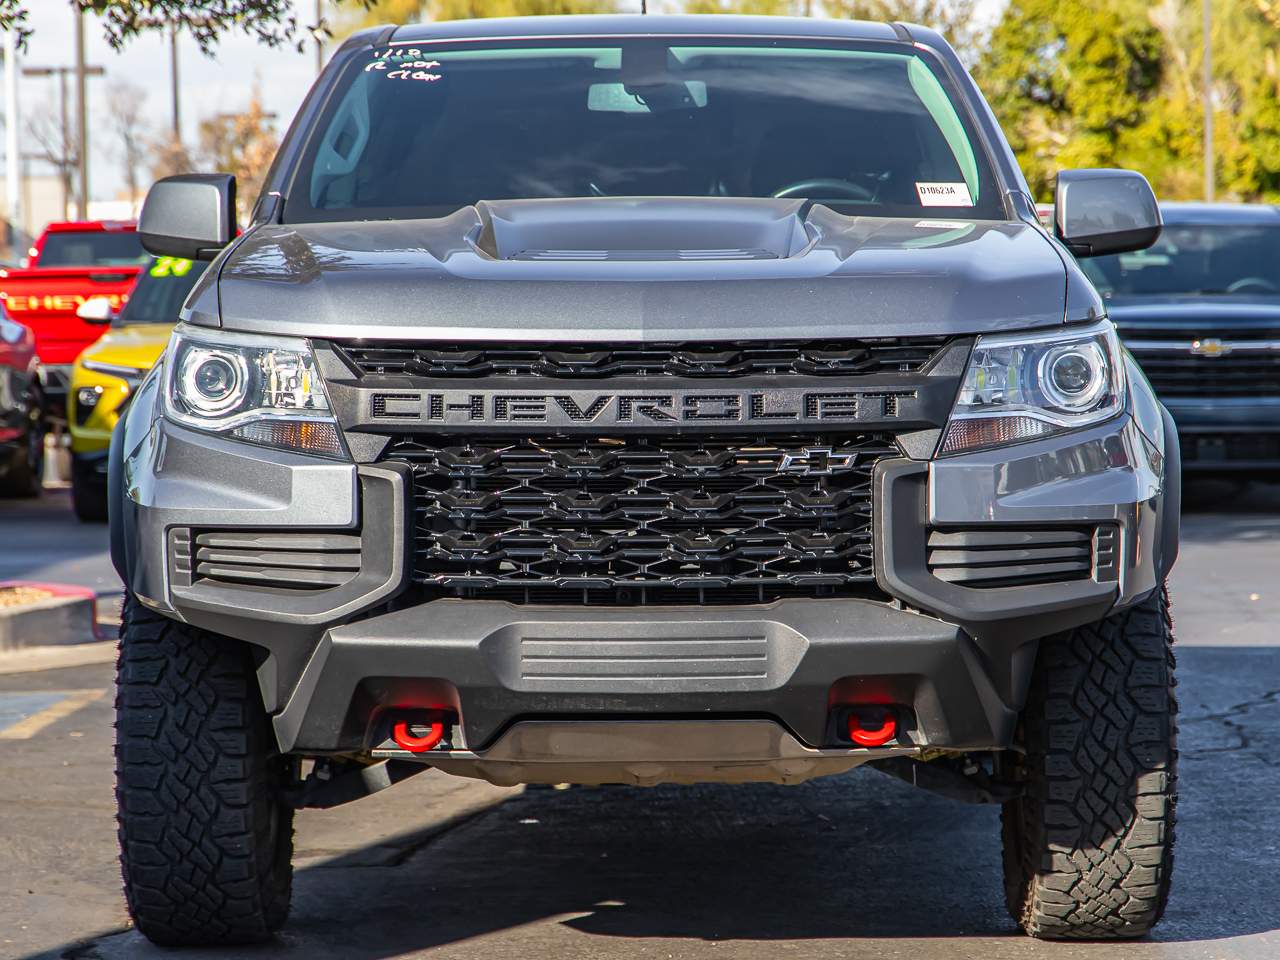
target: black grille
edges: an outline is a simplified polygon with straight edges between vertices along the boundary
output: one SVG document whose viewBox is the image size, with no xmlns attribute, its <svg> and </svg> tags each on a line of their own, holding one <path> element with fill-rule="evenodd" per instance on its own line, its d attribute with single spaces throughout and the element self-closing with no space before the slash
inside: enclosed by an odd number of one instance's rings
<svg viewBox="0 0 1280 960">
<path fill-rule="evenodd" d="M 1156 392 L 1161 396 L 1229 397 L 1280 396 L 1280 352 L 1269 349 L 1268 344 L 1280 341 L 1280 331 L 1267 329 L 1215 329 L 1204 334 L 1230 346 L 1229 351 L 1216 356 L 1202 356 L 1191 352 L 1191 345 L 1196 337 L 1184 329 L 1156 330 L 1143 328 L 1139 331 L 1131 331 L 1131 349 Z"/>
<path fill-rule="evenodd" d="M 1194 356 L 1187 352 L 1163 351 L 1159 353 L 1142 352 L 1134 355 L 1159 396 L 1231 397 L 1280 396 L 1280 355 L 1234 354 L 1215 358 Z"/>
<path fill-rule="evenodd" d="M 841 376 L 918 371 L 948 342 L 945 336 L 851 341 L 607 344 L 597 346 L 542 344 L 521 346 L 482 344 L 440 345 L 343 345 L 340 349 L 363 374 L 447 378 L 524 378 L 535 377 L 577 379 L 625 377 L 735 378 L 753 376 Z"/>
<path fill-rule="evenodd" d="M 870 481 L 876 460 L 898 452 L 890 439 L 875 434 L 834 439 L 815 436 L 765 437 L 724 435 L 704 437 L 548 438 L 396 438 L 384 456 L 411 464 L 414 476 L 415 522 L 414 579 L 447 595 L 492 598 L 524 603 L 751 603 L 795 595 L 808 596 L 874 592 Z"/>
<path fill-rule="evenodd" d="M 1280 464 L 1280 435 L 1273 433 L 1232 433 L 1215 429 L 1212 433 L 1180 433 L 1181 458 L 1184 468 L 1218 469 L 1267 467 L 1273 468 Z"/>
</svg>

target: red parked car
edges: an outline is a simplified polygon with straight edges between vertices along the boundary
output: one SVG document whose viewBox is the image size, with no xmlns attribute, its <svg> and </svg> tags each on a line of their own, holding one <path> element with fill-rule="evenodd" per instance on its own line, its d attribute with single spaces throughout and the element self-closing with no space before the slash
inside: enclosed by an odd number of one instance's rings
<svg viewBox="0 0 1280 960">
<path fill-rule="evenodd" d="M 78 312 L 90 299 L 105 298 L 116 312 L 126 301 L 143 263 L 150 259 L 139 243 L 133 221 L 88 221 L 49 224 L 31 249 L 27 268 L 0 270 L 0 300 L 12 317 L 33 329 L 41 364 L 41 383 L 55 413 L 63 408 L 71 365 L 80 352 L 99 337 L 106 328 L 100 315 L 95 319 L 84 319 Z"/>
<path fill-rule="evenodd" d="M 30 328 L 14 321 L 0 303 L 0 496 L 35 496 L 40 492 L 44 452 L 43 397 L 39 380 L 35 337 Z"/>
</svg>

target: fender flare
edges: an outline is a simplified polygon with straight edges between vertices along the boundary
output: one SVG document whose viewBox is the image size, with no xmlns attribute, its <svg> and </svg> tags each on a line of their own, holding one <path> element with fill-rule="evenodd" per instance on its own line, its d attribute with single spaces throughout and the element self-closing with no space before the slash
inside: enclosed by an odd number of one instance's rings
<svg viewBox="0 0 1280 960">
<path fill-rule="evenodd" d="M 129 572 L 132 566 L 129 556 L 128 546 L 131 541 L 132 516 L 127 509 L 123 478 L 123 452 L 126 417 L 122 413 L 112 432 L 108 455 L 108 468 L 107 472 L 108 490 L 107 495 L 109 530 L 109 546 L 111 562 L 127 591 L 129 587 Z"/>
<path fill-rule="evenodd" d="M 1161 579 L 1166 578 L 1174 565 L 1179 552 L 1182 493 L 1182 478 L 1180 445 L 1176 425 L 1168 409 L 1161 405 L 1164 430 L 1164 488 L 1161 500 L 1160 533 L 1155 556 L 1157 570 Z"/>
</svg>

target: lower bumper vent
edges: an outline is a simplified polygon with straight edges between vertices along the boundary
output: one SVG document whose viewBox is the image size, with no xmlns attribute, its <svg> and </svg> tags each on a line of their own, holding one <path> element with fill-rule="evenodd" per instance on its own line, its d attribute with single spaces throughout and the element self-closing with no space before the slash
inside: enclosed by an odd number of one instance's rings
<svg viewBox="0 0 1280 960">
<path fill-rule="evenodd" d="M 186 585 L 199 580 L 297 590 L 327 589 L 347 583 L 359 573 L 361 562 L 360 535 L 313 532 L 174 531 L 173 542 L 175 579 L 187 579 Z"/>
<path fill-rule="evenodd" d="M 1049 584 L 1088 579 L 1112 581 L 1118 578 L 1117 527 L 1107 525 L 1051 528 L 1006 528 L 932 529 L 928 538 L 928 569 L 939 580 L 973 588 L 989 588 Z"/>
</svg>

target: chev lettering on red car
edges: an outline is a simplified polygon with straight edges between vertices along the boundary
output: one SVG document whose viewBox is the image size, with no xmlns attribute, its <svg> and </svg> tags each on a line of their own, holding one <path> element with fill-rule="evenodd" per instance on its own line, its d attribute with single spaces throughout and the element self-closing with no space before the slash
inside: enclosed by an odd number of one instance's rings
<svg viewBox="0 0 1280 960">
<path fill-rule="evenodd" d="M 147 258 L 140 245 L 133 222 L 87 221 L 50 224 L 32 247 L 29 267 L 21 269 L 0 270 L 0 299 L 15 319 L 32 328 L 41 362 L 47 366 L 68 365 L 106 330 L 105 324 L 81 320 L 75 312 L 87 299 L 105 297 L 117 311 L 127 300 L 141 266 Z"/>
</svg>

